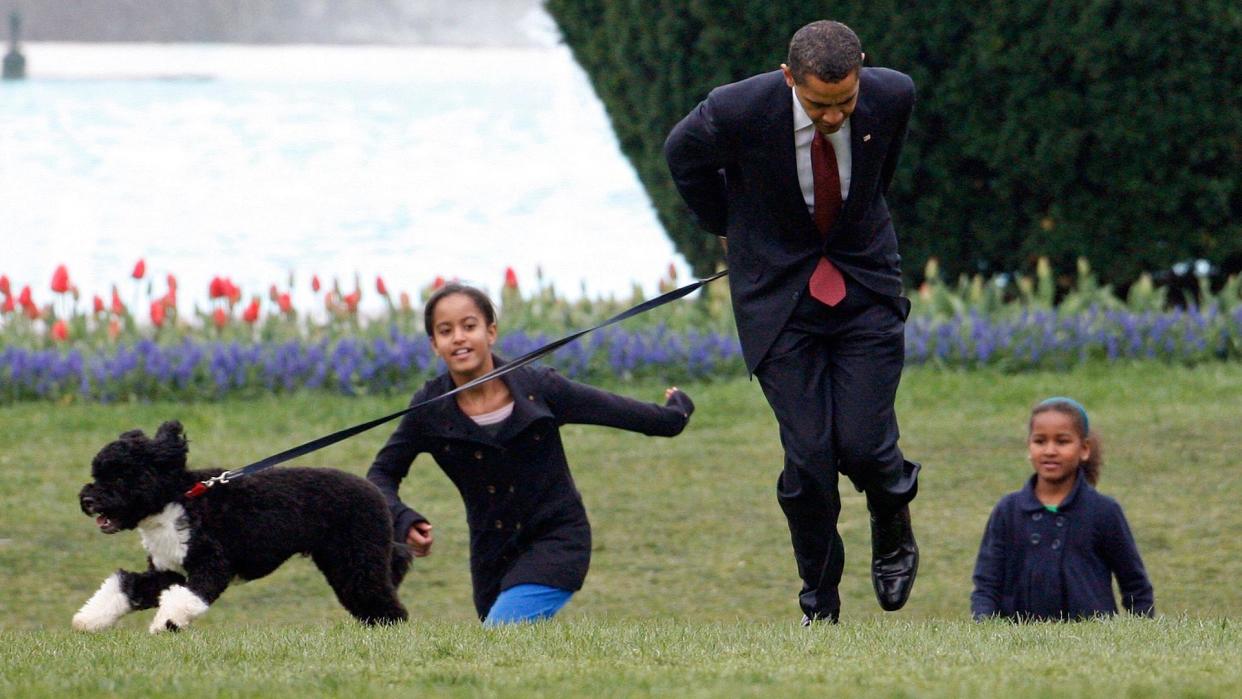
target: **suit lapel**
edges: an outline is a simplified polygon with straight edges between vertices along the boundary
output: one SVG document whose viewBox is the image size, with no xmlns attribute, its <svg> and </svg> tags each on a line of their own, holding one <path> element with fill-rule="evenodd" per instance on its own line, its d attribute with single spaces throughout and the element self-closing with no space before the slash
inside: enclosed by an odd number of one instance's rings
<svg viewBox="0 0 1242 699">
<path fill-rule="evenodd" d="M 767 110 L 768 118 L 762 131 L 764 142 L 764 151 L 774 155 L 775 182 L 774 189 L 781 198 L 780 205 L 787 213 L 792 224 L 805 230 L 808 235 L 818 236 L 814 221 L 806 205 L 798 177 L 793 132 L 793 97 L 780 72 L 775 71 L 780 87 L 774 91 L 772 102 Z"/>
<path fill-rule="evenodd" d="M 838 226 L 844 222 L 857 223 L 865 212 L 871 197 L 870 186 L 874 184 L 879 164 L 874 156 L 874 132 L 877 126 L 873 108 L 873 100 L 869 100 L 866 88 L 866 69 L 863 69 L 858 103 L 850 118 L 851 182 L 845 206 L 837 221 Z"/>
</svg>

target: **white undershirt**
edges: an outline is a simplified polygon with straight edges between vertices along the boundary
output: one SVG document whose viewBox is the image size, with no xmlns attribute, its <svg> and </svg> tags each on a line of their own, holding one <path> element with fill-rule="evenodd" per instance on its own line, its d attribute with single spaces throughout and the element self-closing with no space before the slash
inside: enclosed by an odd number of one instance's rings
<svg viewBox="0 0 1242 699">
<path fill-rule="evenodd" d="M 814 214 L 814 188 L 810 146 L 816 130 L 791 87 L 791 97 L 794 105 L 793 114 L 794 143 L 799 184 L 808 209 Z M 837 132 L 826 136 L 833 147 L 840 178 L 842 203 L 847 199 L 851 180 L 852 160 L 850 145 L 850 120 L 848 117 Z"/>
<path fill-rule="evenodd" d="M 512 401 L 502 407 L 493 411 L 477 415 L 470 416 L 475 423 L 481 426 L 486 426 L 500 423 L 507 419 L 512 413 L 514 408 L 514 404 Z"/>
</svg>

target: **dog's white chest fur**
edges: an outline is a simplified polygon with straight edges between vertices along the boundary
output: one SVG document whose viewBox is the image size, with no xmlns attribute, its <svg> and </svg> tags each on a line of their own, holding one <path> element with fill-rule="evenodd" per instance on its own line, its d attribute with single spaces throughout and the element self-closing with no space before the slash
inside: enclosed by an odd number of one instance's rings
<svg viewBox="0 0 1242 699">
<path fill-rule="evenodd" d="M 184 507 L 177 503 L 169 503 L 160 513 L 146 517 L 138 523 L 137 528 L 140 534 L 143 547 L 147 550 L 154 568 L 184 573 L 183 563 L 186 555 L 190 534 L 189 528 Z"/>
</svg>

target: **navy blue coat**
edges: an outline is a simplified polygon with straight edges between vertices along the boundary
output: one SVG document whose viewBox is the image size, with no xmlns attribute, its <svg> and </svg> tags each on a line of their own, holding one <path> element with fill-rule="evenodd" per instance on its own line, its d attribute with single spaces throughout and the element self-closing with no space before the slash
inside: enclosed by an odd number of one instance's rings
<svg viewBox="0 0 1242 699">
<path fill-rule="evenodd" d="M 793 132 L 793 96 L 779 69 L 716 88 L 672 129 L 663 148 L 674 183 L 702 228 L 728 239 L 729 282 L 740 341 L 748 369 L 753 371 L 764 357 L 794 309 L 820 257 L 826 255 L 843 273 L 879 295 L 896 299 L 903 293 L 897 239 L 885 197 L 898 161 L 915 100 L 912 78 L 893 69 L 862 67 L 858 103 L 850 118 L 852 166 L 850 188 L 842 209 L 826 238 L 819 234 L 803 197 L 797 174 Z"/>
<path fill-rule="evenodd" d="M 1035 475 L 1023 489 L 1004 496 L 992 512 L 981 544 L 973 577 L 975 587 L 971 597 L 972 616 L 979 618 L 997 615 L 1015 619 L 1072 619 L 1117 613 L 1111 578 L 1116 575 L 1124 608 L 1137 615 L 1154 615 L 1154 593 L 1122 509 L 1115 500 L 1096 491 L 1080 471 L 1072 491 L 1053 514 L 1034 496 Z"/>
<path fill-rule="evenodd" d="M 591 549 L 590 529 L 583 503 L 570 474 L 558 428 L 569 423 L 605 425 L 658 436 L 675 436 L 682 431 L 695 407 L 687 395 L 677 391 L 665 406 L 641 402 L 568 380 L 550 368 L 525 366 L 502 377 L 514 398 L 514 410 L 494 438 L 462 412 L 451 397 L 405 415 L 370 467 L 366 477 L 384 493 L 393 516 L 395 540 L 404 541 L 411 525 L 426 519 L 402 502 L 397 491 L 417 454 L 429 453 L 458 489 L 465 505 L 470 537 L 470 560 L 475 606 L 480 618 L 484 618 L 502 589 L 529 582 L 570 590 L 580 589 L 587 573 Z M 410 405 L 446 393 L 455 386 L 447 373 L 429 381 L 413 396 Z"/>
</svg>

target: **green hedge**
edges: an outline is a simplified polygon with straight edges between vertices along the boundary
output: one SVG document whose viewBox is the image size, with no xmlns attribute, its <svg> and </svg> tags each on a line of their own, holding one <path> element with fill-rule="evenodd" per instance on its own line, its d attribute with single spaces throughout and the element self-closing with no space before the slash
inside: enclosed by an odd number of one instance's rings
<svg viewBox="0 0 1242 699">
<path fill-rule="evenodd" d="M 1206 258 L 1233 272 L 1242 267 L 1242 5 L 1232 0 L 1116 1 L 1088 0 L 963 3 L 956 0 L 790 3 L 766 0 L 706 1 L 547 0 L 546 4 L 606 106 L 622 148 L 642 179 L 673 242 L 700 275 L 710 271 L 721 258 L 716 241 L 696 228 L 670 181 L 660 150 L 670 127 L 714 86 L 779 66 L 791 34 L 800 25 L 825 16 L 843 20 L 860 34 L 869 63 L 909 72 L 919 86 L 919 101 L 890 198 L 911 283 L 929 257 L 939 257 L 947 274 L 1032 270 L 1038 255 L 1049 255 L 1056 267 L 1070 267 L 1080 255 L 1100 262 L 1103 281 L 1121 283 L 1187 258 Z"/>
</svg>

